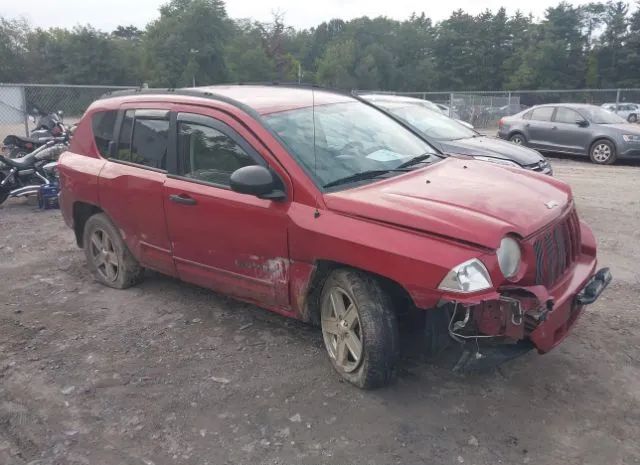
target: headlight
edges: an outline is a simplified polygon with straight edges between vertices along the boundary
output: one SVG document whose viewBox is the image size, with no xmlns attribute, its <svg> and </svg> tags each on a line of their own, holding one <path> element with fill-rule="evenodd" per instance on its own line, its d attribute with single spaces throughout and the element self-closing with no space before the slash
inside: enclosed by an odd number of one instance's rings
<svg viewBox="0 0 640 465">
<path fill-rule="evenodd" d="M 521 166 L 512 161 L 504 159 L 490 157 L 484 156 L 473 156 L 474 159 L 488 162 L 506 166 L 519 167 Z"/>
<path fill-rule="evenodd" d="M 640 142 L 640 135 L 622 135 L 623 139 L 627 142 Z"/>
<path fill-rule="evenodd" d="M 482 262 L 477 259 L 472 259 L 457 266 L 450 270 L 440 284 L 438 288 L 442 290 L 464 293 L 469 293 L 488 289 L 492 287 L 492 283 L 488 271 Z"/>
<path fill-rule="evenodd" d="M 521 250 L 518 241 L 511 237 L 504 237 L 501 242 L 500 246 L 497 250 L 497 256 L 501 273 L 507 278 L 512 278 L 518 274 L 521 261 Z"/>
</svg>

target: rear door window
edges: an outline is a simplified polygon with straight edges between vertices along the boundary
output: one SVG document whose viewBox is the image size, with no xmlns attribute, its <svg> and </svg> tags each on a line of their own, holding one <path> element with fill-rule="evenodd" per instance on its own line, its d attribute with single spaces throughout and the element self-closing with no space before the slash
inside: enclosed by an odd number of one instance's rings
<svg viewBox="0 0 640 465">
<path fill-rule="evenodd" d="M 169 128 L 169 119 L 162 119 L 143 117 L 137 117 L 135 110 L 127 110 L 124 115 L 120 132 L 117 153 L 112 158 L 122 161 L 157 169 L 166 170 L 166 165 Z"/>
<path fill-rule="evenodd" d="M 569 108 L 559 107 L 556 112 L 554 120 L 560 123 L 574 124 L 580 120 L 584 120 L 584 118 L 580 116 L 577 112 Z"/>
<path fill-rule="evenodd" d="M 554 107 L 540 107 L 532 110 L 530 119 L 534 121 L 551 121 L 553 113 L 555 109 Z"/>
<path fill-rule="evenodd" d="M 97 149 L 102 156 L 108 156 L 109 144 L 114 139 L 114 132 L 118 113 L 117 110 L 110 110 L 108 111 L 100 111 L 93 114 L 92 119 L 92 129 Z"/>
</svg>

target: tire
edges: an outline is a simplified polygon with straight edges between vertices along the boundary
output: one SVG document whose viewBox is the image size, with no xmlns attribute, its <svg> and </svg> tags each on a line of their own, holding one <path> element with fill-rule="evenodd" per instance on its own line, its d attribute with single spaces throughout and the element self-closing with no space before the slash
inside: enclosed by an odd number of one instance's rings
<svg viewBox="0 0 640 465">
<path fill-rule="evenodd" d="M 527 140 L 525 136 L 521 133 L 514 133 L 509 137 L 509 141 L 517 145 L 527 146 Z"/>
<path fill-rule="evenodd" d="M 630 123 L 634 123 L 638 121 L 638 118 L 636 114 L 631 114 L 630 116 L 629 114 L 628 120 Z"/>
<path fill-rule="evenodd" d="M 616 149 L 613 143 L 607 140 L 602 139 L 594 142 L 591 147 L 589 154 L 591 161 L 596 164 L 604 165 L 608 165 L 613 164 L 616 160 L 617 156 Z"/>
<path fill-rule="evenodd" d="M 106 286 L 118 289 L 125 289 L 138 283 L 143 279 L 144 270 L 130 252 L 117 229 L 108 217 L 103 212 L 90 217 L 85 224 L 83 235 L 83 245 L 88 266 L 96 281 Z"/>
<path fill-rule="evenodd" d="M 339 269 L 332 272 L 324 284 L 321 296 L 320 305 L 322 334 L 329 357 L 334 368 L 345 380 L 363 389 L 371 389 L 383 386 L 391 382 L 395 374 L 395 366 L 398 354 L 399 338 L 397 320 L 390 297 L 382 288 L 375 278 L 363 272 L 351 269 Z"/>
</svg>

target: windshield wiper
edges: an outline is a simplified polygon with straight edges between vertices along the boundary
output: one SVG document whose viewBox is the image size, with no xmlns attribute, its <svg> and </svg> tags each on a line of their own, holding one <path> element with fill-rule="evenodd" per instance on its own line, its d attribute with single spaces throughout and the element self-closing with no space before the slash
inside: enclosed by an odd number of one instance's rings
<svg viewBox="0 0 640 465">
<path fill-rule="evenodd" d="M 401 169 L 409 167 L 422 162 L 436 155 L 437 154 L 431 153 L 426 153 L 412 158 L 396 167 L 396 169 Z"/>
<path fill-rule="evenodd" d="M 335 180 L 328 183 L 322 187 L 327 188 L 358 181 L 376 178 L 376 177 L 392 172 L 407 172 L 412 170 L 404 169 L 400 169 L 400 167 L 395 169 L 373 170 L 366 171 L 358 173 Z"/>
</svg>

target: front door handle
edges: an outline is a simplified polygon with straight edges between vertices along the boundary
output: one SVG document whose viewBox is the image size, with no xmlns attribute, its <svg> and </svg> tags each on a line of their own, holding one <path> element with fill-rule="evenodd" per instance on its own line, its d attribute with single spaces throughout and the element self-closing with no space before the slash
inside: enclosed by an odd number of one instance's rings
<svg viewBox="0 0 640 465">
<path fill-rule="evenodd" d="M 185 205 L 196 205 L 196 200 L 192 198 L 185 194 L 180 194 L 178 195 L 174 194 L 169 196 L 169 199 L 173 202 Z"/>
<path fill-rule="evenodd" d="M 553 126 L 552 129 L 552 130 L 556 130 L 559 128 L 557 126 Z"/>
</svg>

